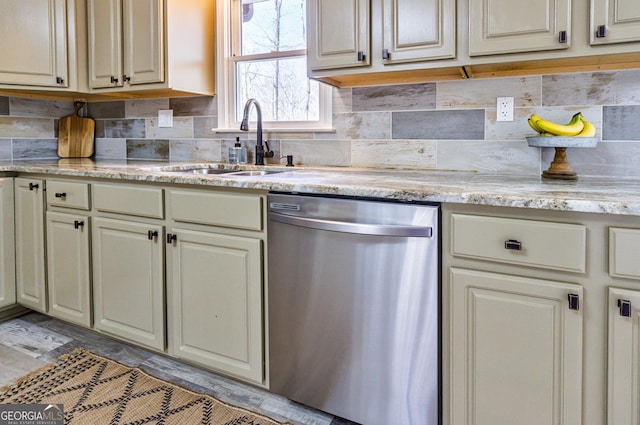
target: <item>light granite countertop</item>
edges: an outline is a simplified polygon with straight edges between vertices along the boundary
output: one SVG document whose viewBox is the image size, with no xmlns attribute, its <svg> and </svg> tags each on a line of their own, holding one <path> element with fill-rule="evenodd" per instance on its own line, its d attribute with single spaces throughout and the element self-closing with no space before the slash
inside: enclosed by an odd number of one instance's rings
<svg viewBox="0 0 640 425">
<path fill-rule="evenodd" d="M 576 181 L 548 180 L 532 176 L 446 171 L 382 170 L 375 169 L 299 167 L 259 167 L 251 165 L 235 166 L 236 170 L 269 170 L 282 172 L 260 176 L 209 175 L 181 173 L 176 170 L 199 166 L 216 168 L 235 168 L 228 164 L 204 163 L 165 163 L 75 159 L 0 162 L 0 172 L 42 174 L 54 176 L 67 176 L 110 179 L 126 181 L 142 181 L 236 188 L 336 195 L 384 198 L 412 201 L 423 201 L 497 206 L 640 216 L 640 179 L 603 178 L 583 177 Z"/>
</svg>

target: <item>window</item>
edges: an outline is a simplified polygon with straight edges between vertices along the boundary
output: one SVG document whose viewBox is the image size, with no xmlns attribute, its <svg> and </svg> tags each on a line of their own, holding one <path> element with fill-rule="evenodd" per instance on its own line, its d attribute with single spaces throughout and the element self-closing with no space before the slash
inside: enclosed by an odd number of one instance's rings
<svg viewBox="0 0 640 425">
<path fill-rule="evenodd" d="M 224 105 L 227 127 L 239 128 L 245 102 L 250 98 L 256 98 L 260 104 L 265 127 L 271 129 L 286 129 L 325 128 L 330 125 L 331 88 L 307 78 L 306 51 L 306 0 L 227 0 L 231 7 L 226 12 L 229 17 L 229 40 L 224 61 L 227 67 L 224 87 L 227 87 L 226 99 L 221 99 L 219 104 Z"/>
</svg>

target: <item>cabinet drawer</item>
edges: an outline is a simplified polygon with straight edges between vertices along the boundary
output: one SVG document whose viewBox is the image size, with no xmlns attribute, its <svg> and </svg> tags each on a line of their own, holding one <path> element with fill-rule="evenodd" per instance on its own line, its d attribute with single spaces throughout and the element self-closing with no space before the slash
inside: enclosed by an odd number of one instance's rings
<svg viewBox="0 0 640 425">
<path fill-rule="evenodd" d="M 586 251 L 586 227 L 581 225 L 561 223 L 457 214 L 452 214 L 451 233 L 452 255 L 550 269 L 585 273 Z"/>
<path fill-rule="evenodd" d="M 64 207 L 85 210 L 90 210 L 89 195 L 89 184 L 85 183 L 72 182 L 56 181 L 47 180 L 46 185 L 47 185 L 46 198 L 48 206 Z"/>
<path fill-rule="evenodd" d="M 262 230 L 262 198 L 257 195 L 248 195 L 224 193 L 215 193 L 199 191 L 189 191 L 175 190 L 170 192 L 171 217 L 176 221 L 253 230 Z"/>
<path fill-rule="evenodd" d="M 640 279 L 640 258 L 638 254 L 640 251 L 640 229 L 614 228 L 609 228 L 609 275 L 613 277 L 619 277 L 636 279 Z"/>
<path fill-rule="evenodd" d="M 97 211 L 163 219 L 164 218 L 163 197 L 163 190 L 159 188 L 150 188 L 126 185 L 118 185 L 94 184 L 94 204 Z"/>
</svg>

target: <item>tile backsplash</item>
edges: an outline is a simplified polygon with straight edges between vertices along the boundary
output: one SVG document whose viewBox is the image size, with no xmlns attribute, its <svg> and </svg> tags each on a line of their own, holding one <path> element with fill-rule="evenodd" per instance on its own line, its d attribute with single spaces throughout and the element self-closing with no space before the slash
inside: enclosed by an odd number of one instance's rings
<svg viewBox="0 0 640 425">
<path fill-rule="evenodd" d="M 595 124 L 601 141 L 596 148 L 568 148 L 568 157 L 573 169 L 583 176 L 640 177 L 640 168 L 636 165 L 640 157 L 640 70 L 561 74 L 334 89 L 333 110 L 333 131 L 311 132 L 269 132 L 265 125 L 265 137 L 269 139 L 276 156 L 270 163 L 285 162 L 278 157 L 293 154 L 296 164 L 385 168 L 460 170 L 536 175 L 549 166 L 555 150 L 528 147 L 525 137 L 533 134 L 526 121 L 530 114 L 535 113 L 553 121 L 565 122 L 578 111 Z M 80 114 L 96 119 L 96 157 L 120 159 L 227 162 L 227 149 L 238 135 L 252 157 L 255 133 L 217 131 L 217 102 L 215 97 L 197 97 L 124 100 L 88 103 Z M 0 160 L 41 159 L 57 158 L 56 151 L 58 118 L 73 113 L 73 102 L 0 96 Z M 514 96 L 514 122 L 496 122 L 496 97 Z M 161 109 L 173 109 L 173 128 L 158 127 L 157 112 Z"/>
</svg>

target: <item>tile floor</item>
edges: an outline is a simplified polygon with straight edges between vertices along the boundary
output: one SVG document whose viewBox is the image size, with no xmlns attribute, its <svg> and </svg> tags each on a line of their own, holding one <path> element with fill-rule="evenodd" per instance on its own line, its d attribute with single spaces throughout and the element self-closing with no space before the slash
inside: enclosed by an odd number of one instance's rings
<svg viewBox="0 0 640 425">
<path fill-rule="evenodd" d="M 174 360 L 170 358 L 145 349 L 121 342 L 104 335 L 54 319 L 42 314 L 32 312 L 17 318 L 0 323 L 0 387 L 11 383 L 17 378 L 50 362 L 57 362 L 60 355 L 72 352 L 76 348 L 81 347 L 133 367 L 138 367 L 155 376 L 198 392 L 209 394 L 223 401 L 261 413 L 280 421 L 287 421 L 295 425 L 356 425 L 351 422 L 301 405 L 263 390 Z"/>
</svg>

